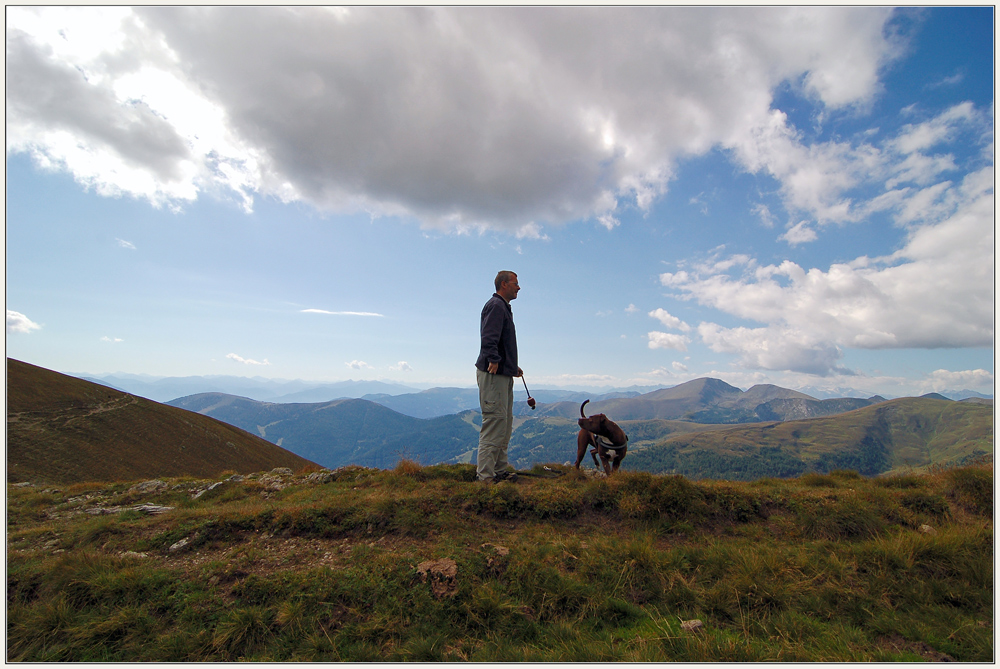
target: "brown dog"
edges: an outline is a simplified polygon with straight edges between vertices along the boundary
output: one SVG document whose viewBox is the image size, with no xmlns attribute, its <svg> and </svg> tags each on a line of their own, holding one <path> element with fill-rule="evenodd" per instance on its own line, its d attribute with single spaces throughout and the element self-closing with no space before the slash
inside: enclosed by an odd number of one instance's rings
<svg viewBox="0 0 1000 669">
<path fill-rule="evenodd" d="M 583 402 L 580 409 L 582 418 L 577 421 L 581 428 L 578 434 L 577 455 L 575 467 L 579 467 L 588 447 L 592 447 L 591 454 L 597 467 L 602 465 L 607 475 L 617 472 L 622 461 L 627 453 L 627 436 L 619 426 L 602 414 L 597 414 L 587 418 L 584 412 L 584 407 L 590 400 Z M 597 463 L 599 455 L 602 463 Z"/>
</svg>

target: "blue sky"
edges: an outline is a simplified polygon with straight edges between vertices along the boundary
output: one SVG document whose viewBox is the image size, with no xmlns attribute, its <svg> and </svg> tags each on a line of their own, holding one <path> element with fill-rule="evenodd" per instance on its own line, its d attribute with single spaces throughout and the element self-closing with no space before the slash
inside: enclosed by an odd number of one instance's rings
<svg viewBox="0 0 1000 669">
<path fill-rule="evenodd" d="M 666 386 L 709 375 L 744 388 L 756 383 L 898 396 L 950 389 L 992 393 L 994 309 L 993 8 L 772 7 L 768 8 L 104 8 L 7 8 L 6 294 L 8 356 L 64 372 L 252 376 L 323 381 L 378 379 L 420 387 L 474 385 L 479 313 L 499 269 L 517 271 L 522 291 L 513 305 L 524 377 L 532 387 Z"/>
</svg>

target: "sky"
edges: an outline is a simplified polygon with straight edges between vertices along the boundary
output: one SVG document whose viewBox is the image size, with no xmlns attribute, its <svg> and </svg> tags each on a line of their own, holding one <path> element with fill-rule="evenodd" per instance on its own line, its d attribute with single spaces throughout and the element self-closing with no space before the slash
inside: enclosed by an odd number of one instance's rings
<svg viewBox="0 0 1000 669">
<path fill-rule="evenodd" d="M 784 7 L 105 7 L 6 7 L 6 355 L 65 373 L 256 376 L 317 381 L 382 380 L 417 387 L 474 386 L 480 313 L 499 270 L 516 271 L 522 291 L 512 305 L 527 386 L 581 388 L 673 385 L 709 375 L 745 389 L 755 384 L 897 396 L 965 388 L 992 395 L 994 360 L 994 8 Z"/>
</svg>

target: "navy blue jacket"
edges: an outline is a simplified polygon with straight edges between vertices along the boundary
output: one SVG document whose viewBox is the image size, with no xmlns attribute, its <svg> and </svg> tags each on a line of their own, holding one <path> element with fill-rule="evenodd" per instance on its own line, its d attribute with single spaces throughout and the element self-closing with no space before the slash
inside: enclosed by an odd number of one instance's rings
<svg viewBox="0 0 1000 669">
<path fill-rule="evenodd" d="M 518 360 L 515 328 L 510 305 L 499 294 L 495 293 L 483 308 L 481 315 L 481 350 L 475 366 L 482 371 L 488 371 L 488 363 L 498 362 L 498 374 L 509 376 L 517 376 Z"/>
</svg>

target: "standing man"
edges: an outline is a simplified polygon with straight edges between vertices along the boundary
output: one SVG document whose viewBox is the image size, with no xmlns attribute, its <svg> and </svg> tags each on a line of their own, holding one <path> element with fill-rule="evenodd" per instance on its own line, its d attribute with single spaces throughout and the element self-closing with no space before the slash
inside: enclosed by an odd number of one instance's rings
<svg viewBox="0 0 1000 669">
<path fill-rule="evenodd" d="M 508 470 L 507 450 L 512 431 L 513 379 L 523 374 L 518 365 L 516 337 L 510 302 L 515 299 L 520 289 L 516 274 L 509 271 L 500 271 L 495 280 L 496 291 L 483 308 L 481 315 L 481 349 L 476 365 L 482 417 L 477 460 L 477 479 L 483 481 L 517 480 L 516 473 Z"/>
</svg>

